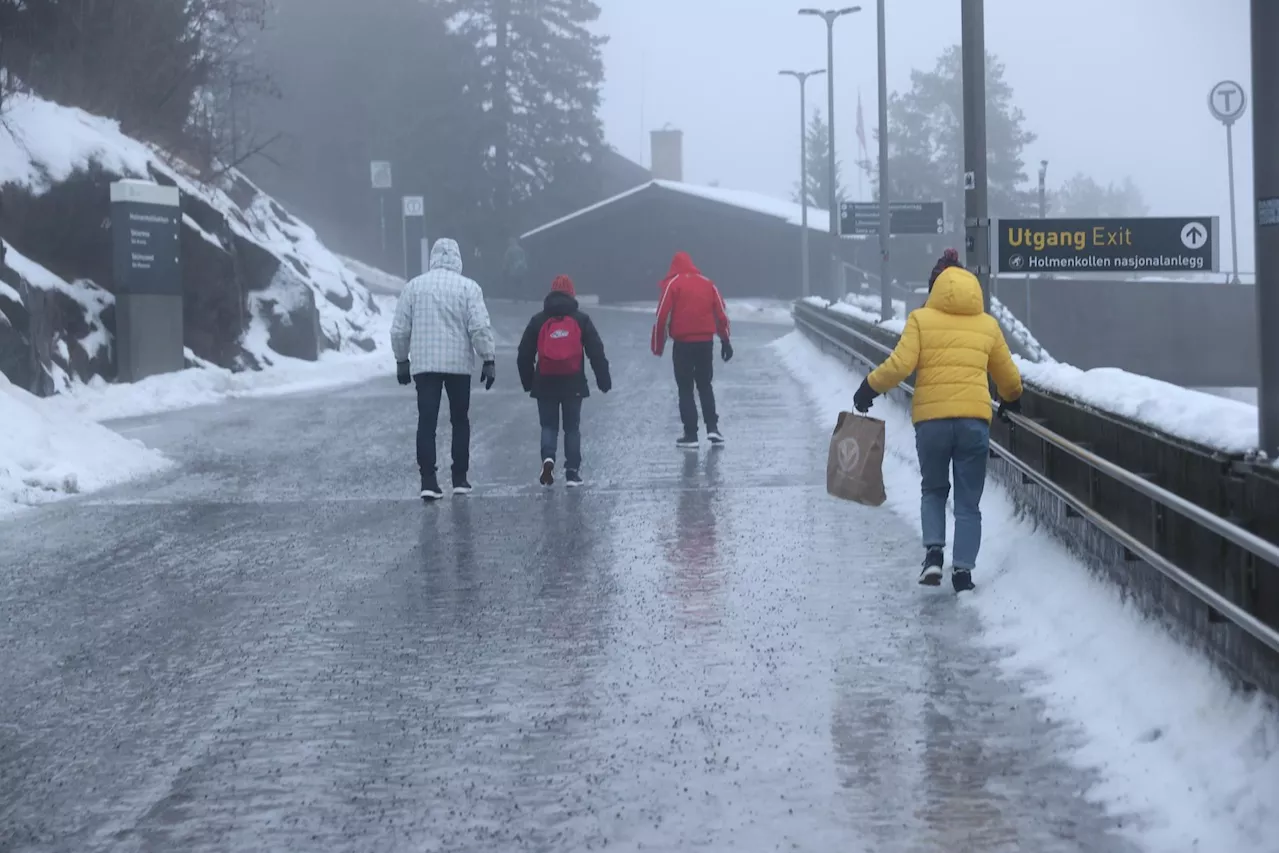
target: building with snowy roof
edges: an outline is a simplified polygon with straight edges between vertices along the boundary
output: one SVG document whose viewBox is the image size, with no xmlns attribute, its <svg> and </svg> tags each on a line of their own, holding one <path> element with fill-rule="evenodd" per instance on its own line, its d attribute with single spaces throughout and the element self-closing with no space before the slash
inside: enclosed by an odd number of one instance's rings
<svg viewBox="0 0 1280 853">
<path fill-rule="evenodd" d="M 656 179 L 528 231 L 520 237 L 528 260 L 529 284 L 549 282 L 560 273 L 573 277 L 582 292 L 598 294 L 603 301 L 633 301 L 653 298 L 675 252 L 686 251 L 727 297 L 798 298 L 801 294 L 800 257 L 802 212 L 800 205 L 755 193 Z M 809 209 L 811 289 L 816 293 L 831 294 L 828 223 L 826 211 Z M 875 249 L 865 238 L 843 238 L 839 245 L 845 262 L 865 269 L 870 261 L 859 263 L 861 254 Z"/>
<path fill-rule="evenodd" d="M 653 131 L 652 179 L 531 228 L 519 238 L 529 266 L 524 286 L 541 293 L 559 273 L 573 277 L 581 292 L 593 294 L 610 303 L 653 299 L 676 251 L 687 251 L 699 267 L 720 286 L 726 297 L 757 297 L 792 298 L 801 296 L 800 258 L 802 210 L 800 204 L 750 192 L 684 183 L 679 130 Z M 827 212 L 811 207 L 808 214 L 811 287 L 814 293 L 832 295 L 829 224 Z M 861 237 L 840 240 L 841 255 L 847 263 L 868 269 L 874 248 L 871 242 Z"/>
</svg>

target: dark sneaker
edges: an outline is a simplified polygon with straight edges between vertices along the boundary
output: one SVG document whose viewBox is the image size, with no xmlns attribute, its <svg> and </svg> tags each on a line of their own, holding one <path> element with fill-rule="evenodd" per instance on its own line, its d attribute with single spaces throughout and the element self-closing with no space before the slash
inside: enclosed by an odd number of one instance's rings
<svg viewBox="0 0 1280 853">
<path fill-rule="evenodd" d="M 971 570 L 965 569 L 953 568 L 952 579 L 952 584 L 956 593 L 973 590 L 975 590 L 975 585 L 972 579 Z"/>
<path fill-rule="evenodd" d="M 941 548 L 934 547 L 928 549 L 918 583 L 927 586 L 939 586 L 943 575 L 943 552 Z"/>
<path fill-rule="evenodd" d="M 696 432 L 686 432 L 676 441 L 677 447 L 687 449 L 697 449 L 699 446 L 698 437 Z"/>
<path fill-rule="evenodd" d="M 453 485 L 452 490 L 455 495 L 464 495 L 469 494 L 474 490 L 466 477 L 455 477 L 453 479 Z"/>
<path fill-rule="evenodd" d="M 549 486 L 553 485 L 555 481 L 554 475 L 555 461 L 549 458 L 544 460 L 539 481 L 542 486 Z"/>
<path fill-rule="evenodd" d="M 433 501 L 442 499 L 444 495 L 434 474 L 422 476 L 420 496 L 423 501 Z"/>
<path fill-rule="evenodd" d="M 566 485 L 571 488 L 576 488 L 584 485 L 584 481 L 577 470 L 567 469 L 565 473 Z"/>
<path fill-rule="evenodd" d="M 707 437 L 710 443 L 714 446 L 722 446 L 725 444 L 725 440 L 721 432 L 718 429 L 708 430 Z"/>
</svg>

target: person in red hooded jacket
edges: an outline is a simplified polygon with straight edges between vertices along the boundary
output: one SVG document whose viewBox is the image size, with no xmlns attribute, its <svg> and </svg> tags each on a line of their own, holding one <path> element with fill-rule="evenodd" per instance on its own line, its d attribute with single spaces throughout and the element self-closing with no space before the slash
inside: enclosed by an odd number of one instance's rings
<svg viewBox="0 0 1280 853">
<path fill-rule="evenodd" d="M 715 284 L 698 270 L 687 253 L 679 252 L 674 256 L 668 275 L 661 284 L 661 294 L 651 340 L 651 348 L 654 355 L 662 357 L 668 336 L 673 340 L 673 363 L 679 398 L 679 409 L 684 431 L 677 443 L 679 447 L 694 448 L 698 446 L 698 406 L 694 395 L 701 401 L 702 417 L 707 429 L 707 438 L 714 446 L 722 445 L 725 439 L 720 431 L 712 383 L 715 337 L 720 337 L 722 358 L 726 363 L 733 357 L 733 350 L 730 340 L 730 325 L 723 299 Z"/>
</svg>

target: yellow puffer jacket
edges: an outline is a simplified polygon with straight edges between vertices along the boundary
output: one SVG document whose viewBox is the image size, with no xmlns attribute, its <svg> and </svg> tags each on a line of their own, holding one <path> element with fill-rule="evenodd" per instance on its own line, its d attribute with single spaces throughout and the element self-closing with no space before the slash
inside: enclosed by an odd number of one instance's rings
<svg viewBox="0 0 1280 853">
<path fill-rule="evenodd" d="M 875 392 L 883 394 L 917 372 L 912 412 L 913 423 L 937 419 L 960 418 L 991 420 L 991 400 L 987 378 L 988 372 L 995 381 L 1001 399 L 1012 402 L 1021 396 L 1023 389 L 1019 373 L 997 321 L 984 311 L 981 287 L 975 276 L 961 267 L 949 267 L 938 276 L 924 307 L 910 313 L 900 340 L 890 357 L 868 376 L 868 383 Z"/>
</svg>

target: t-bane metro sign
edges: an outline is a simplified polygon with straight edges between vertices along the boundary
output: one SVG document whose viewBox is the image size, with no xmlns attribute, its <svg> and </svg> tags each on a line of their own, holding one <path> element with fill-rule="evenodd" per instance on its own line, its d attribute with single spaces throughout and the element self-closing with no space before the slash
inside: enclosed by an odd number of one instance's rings
<svg viewBox="0 0 1280 853">
<path fill-rule="evenodd" d="M 1000 220 L 998 224 L 997 249 L 998 273 L 1144 272 L 1196 272 L 1217 270 L 1217 217 L 1169 218 L 1139 218 L 1052 219 Z"/>
</svg>

